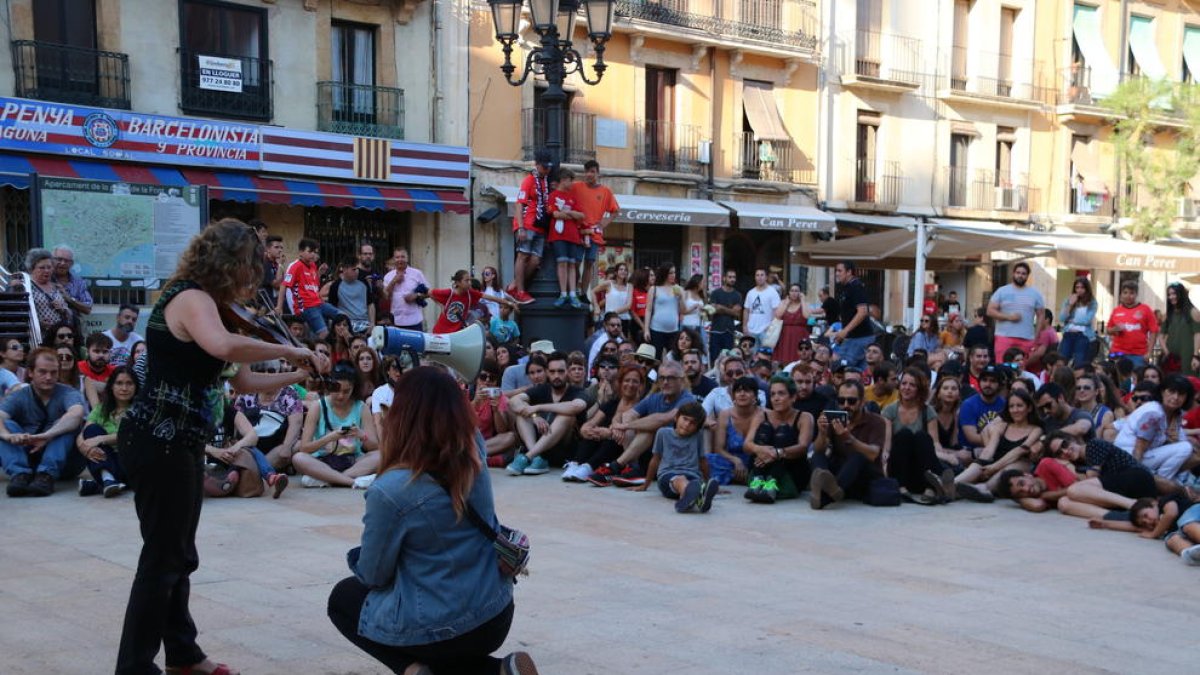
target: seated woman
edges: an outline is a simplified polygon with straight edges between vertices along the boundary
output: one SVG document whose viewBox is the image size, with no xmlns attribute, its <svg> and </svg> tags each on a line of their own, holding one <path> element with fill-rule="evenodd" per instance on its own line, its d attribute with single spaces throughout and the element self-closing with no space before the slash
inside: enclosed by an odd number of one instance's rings
<svg viewBox="0 0 1200 675">
<path fill-rule="evenodd" d="M 884 407 L 881 414 L 890 423 L 891 443 L 885 466 L 886 475 L 900 482 L 901 495 L 909 501 L 924 505 L 931 505 L 953 501 L 955 494 L 953 470 L 943 466 L 936 453 L 934 438 L 939 432 L 937 412 L 928 403 L 928 381 L 920 368 L 908 367 L 900 378 L 898 400 Z"/>
<path fill-rule="evenodd" d="M 718 413 L 716 431 L 713 436 L 713 452 L 707 454 L 711 478 L 723 485 L 734 483 L 745 484 L 752 461 L 744 447 L 745 441 L 755 420 L 761 417 L 764 411 L 758 404 L 759 389 L 756 380 L 752 377 L 743 376 L 735 380 L 732 384 L 733 406 Z"/>
<path fill-rule="evenodd" d="M 1006 469 L 1011 468 L 1026 472 L 1031 471 L 1043 431 L 1040 425 L 1032 398 L 1027 392 L 1018 390 L 1012 391 L 998 422 L 991 424 L 985 431 L 985 446 L 980 450 L 976 460 L 954 479 L 957 496 L 975 501 L 991 502 L 995 500 L 992 493 L 1000 473 Z"/>
<path fill-rule="evenodd" d="M 292 458 L 293 467 L 302 475 L 301 482 L 305 487 L 319 487 L 338 486 L 366 489 L 374 479 L 379 457 L 374 421 L 363 401 L 356 397 L 357 372 L 351 364 L 340 364 L 332 370 L 332 380 L 336 388 L 308 405 L 301 442 Z"/>
<path fill-rule="evenodd" d="M 356 389 L 357 398 L 368 402 L 375 389 L 384 384 L 384 374 L 380 359 L 374 350 L 369 347 L 358 351 L 355 357 L 355 365 L 358 371 L 359 380 Z"/>
<path fill-rule="evenodd" d="M 504 461 L 508 453 L 515 448 L 519 441 L 508 408 L 508 399 L 500 390 L 498 386 L 501 375 L 499 365 L 493 359 L 484 359 L 474 384 L 474 395 L 472 402 L 476 415 L 478 428 L 485 441 L 485 452 L 489 459 L 488 466 L 506 466 L 509 461 Z M 493 456 L 497 457 L 496 464 L 491 461 Z"/>
<path fill-rule="evenodd" d="M 959 411 L 962 402 L 961 393 L 961 381 L 956 377 L 944 375 L 939 377 L 931 401 L 936 417 L 934 421 L 936 428 L 930 427 L 930 432 L 933 437 L 935 453 L 942 464 L 956 473 L 962 471 L 973 459 L 972 453 L 961 446 L 958 423 Z"/>
<path fill-rule="evenodd" d="M 269 463 L 264 454 L 255 447 L 259 437 L 254 427 L 244 413 L 227 404 L 223 408 L 224 418 L 219 422 L 211 444 L 205 445 L 205 454 L 221 470 L 222 478 L 217 492 L 209 496 L 228 496 L 253 474 L 240 469 L 237 463 L 240 451 L 245 450 L 251 457 L 259 474 L 258 479 L 265 482 L 267 486 L 273 489 L 273 498 L 278 499 L 289 483 L 287 475 L 277 472 Z M 262 494 L 261 485 L 245 492 L 238 488 L 238 496 L 258 496 Z"/>
<path fill-rule="evenodd" d="M 370 408 L 376 430 L 382 428 L 382 420 L 393 403 L 394 397 L 394 386 L 404 371 L 397 356 L 388 356 L 383 361 L 384 383 L 379 386 L 372 392 L 370 400 Z"/>
<path fill-rule="evenodd" d="M 611 428 L 612 422 L 637 405 L 646 393 L 647 379 L 643 370 L 637 366 L 624 366 L 617 372 L 617 396 L 601 404 L 588 420 L 580 427 L 579 434 L 582 439 L 578 445 L 574 456 L 569 459 L 561 479 L 568 482 L 589 482 L 599 487 L 609 487 L 614 476 L 609 464 L 616 461 L 623 451 L 620 441 L 624 434 Z"/>
<path fill-rule="evenodd" d="M 258 438 L 255 446 L 265 457 L 270 466 L 277 470 L 283 470 L 290 464 L 304 424 L 304 405 L 300 395 L 293 386 L 286 386 L 273 393 L 250 394 L 238 396 L 234 403 L 235 409 L 243 413 L 254 427 Z M 276 372 L 271 367 L 264 372 Z"/>
<path fill-rule="evenodd" d="M 811 473 L 807 453 L 812 438 L 815 421 L 810 413 L 795 410 L 793 406 L 796 399 L 797 385 L 789 375 L 777 374 L 771 378 L 769 385 L 769 408 L 753 421 L 744 448 L 753 461 L 748 489 L 744 496 L 755 503 L 774 503 L 778 499 L 798 499 L 802 486 L 809 485 Z"/>
<path fill-rule="evenodd" d="M 1095 437 L 1111 442 L 1117 435 L 1114 412 L 1099 398 L 1103 395 L 1103 385 L 1098 377 L 1093 374 L 1084 374 L 1076 377 L 1075 406 L 1091 415 Z"/>
<path fill-rule="evenodd" d="M 507 639 L 514 612 L 511 578 L 501 575 L 493 542 L 476 527 L 497 528 L 490 479 L 483 467 L 483 444 L 471 421 L 471 412 L 455 380 L 434 367 L 418 367 L 404 374 L 398 383 L 396 401 L 385 418 L 388 431 L 381 451 L 380 476 L 367 495 L 361 544 L 346 556 L 353 575 L 336 584 L 329 597 L 328 614 L 333 624 L 347 639 L 395 673 L 490 673 L 536 675 L 536 668 L 527 652 L 513 652 L 501 659 L 491 656 Z"/>
<path fill-rule="evenodd" d="M 59 370 L 58 381 L 81 392 L 82 394 L 83 389 L 82 376 L 79 370 L 77 360 L 74 354 L 74 349 L 64 345 L 56 348 L 56 355 L 59 366 Z"/>
<path fill-rule="evenodd" d="M 101 394 L 99 405 L 91 410 L 76 440 L 77 447 L 86 459 L 91 479 L 80 479 L 79 496 L 86 496 L 102 493 L 107 499 L 119 495 L 126 487 L 126 476 L 120 465 L 115 446 L 119 424 L 139 388 L 131 369 L 127 367 L 118 367 L 111 373 Z"/>
</svg>

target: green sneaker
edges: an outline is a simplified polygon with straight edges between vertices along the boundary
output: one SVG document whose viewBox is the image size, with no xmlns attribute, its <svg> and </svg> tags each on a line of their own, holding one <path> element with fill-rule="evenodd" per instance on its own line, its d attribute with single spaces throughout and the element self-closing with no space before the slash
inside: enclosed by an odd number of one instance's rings
<svg viewBox="0 0 1200 675">
<path fill-rule="evenodd" d="M 758 493 L 763 489 L 765 481 L 759 476 L 753 476 L 748 484 L 748 488 L 744 494 L 744 498 L 753 501 L 757 501 Z"/>
<path fill-rule="evenodd" d="M 547 473 L 550 468 L 546 459 L 540 456 L 537 456 L 531 460 L 523 470 L 524 475 L 538 475 Z"/>
<path fill-rule="evenodd" d="M 763 503 L 775 503 L 779 492 L 779 485 L 775 478 L 772 477 L 765 480 L 761 490 Z"/>
<path fill-rule="evenodd" d="M 518 454 L 513 461 L 506 468 L 507 473 L 514 476 L 522 475 L 531 463 L 527 455 L 523 454 Z"/>
</svg>

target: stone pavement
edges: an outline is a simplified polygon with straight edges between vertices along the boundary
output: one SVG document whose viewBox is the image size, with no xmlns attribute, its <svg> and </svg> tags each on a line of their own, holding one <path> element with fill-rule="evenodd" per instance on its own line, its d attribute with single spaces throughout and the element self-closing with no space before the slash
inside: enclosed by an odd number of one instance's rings
<svg viewBox="0 0 1200 675">
<path fill-rule="evenodd" d="M 531 575 L 516 587 L 517 616 L 505 650 L 531 651 L 544 674 L 627 673 L 983 673 L 1196 673 L 1200 662 L 1200 569 L 1186 567 L 1159 544 L 1121 533 L 1090 531 L 1082 520 L 1051 514 L 1030 515 L 1009 504 L 873 509 L 852 503 L 813 513 L 805 500 L 760 507 L 741 499 L 741 488 L 718 498 L 710 515 L 679 515 L 653 490 L 643 494 L 560 483 L 555 475 L 513 478 L 492 470 L 500 516 L 530 534 L 534 548 Z M 358 542 L 363 493 L 339 489 L 305 490 L 295 484 L 280 498 L 209 500 L 198 535 L 202 566 L 193 577 L 192 607 L 206 651 L 252 675 L 275 673 L 382 673 L 337 633 L 324 615 L 330 586 L 347 574 L 343 553 Z M 48 499 L 0 499 L 5 538 L 0 550 L 0 673 L 111 673 L 126 599 L 140 544 L 130 496 L 78 498 L 64 481 Z"/>
</svg>

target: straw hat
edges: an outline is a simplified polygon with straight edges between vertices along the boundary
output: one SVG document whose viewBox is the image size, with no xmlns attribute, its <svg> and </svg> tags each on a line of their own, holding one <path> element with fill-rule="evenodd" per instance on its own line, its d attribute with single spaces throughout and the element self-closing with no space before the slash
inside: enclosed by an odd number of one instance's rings
<svg viewBox="0 0 1200 675">
<path fill-rule="evenodd" d="M 539 352 L 547 354 L 553 353 L 555 349 L 553 342 L 550 340 L 538 340 L 531 343 L 530 348 L 530 353 Z"/>
<path fill-rule="evenodd" d="M 650 344 L 643 343 L 639 346 L 634 355 L 637 358 L 644 359 L 657 364 L 659 361 L 655 347 Z"/>
</svg>

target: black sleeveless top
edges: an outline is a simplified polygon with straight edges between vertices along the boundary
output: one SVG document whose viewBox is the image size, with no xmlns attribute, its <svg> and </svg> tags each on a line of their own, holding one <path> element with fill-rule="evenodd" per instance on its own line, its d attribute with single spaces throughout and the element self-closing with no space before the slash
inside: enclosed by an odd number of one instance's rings
<svg viewBox="0 0 1200 675">
<path fill-rule="evenodd" d="M 165 317 L 165 307 L 182 291 L 201 288 L 192 281 L 178 281 L 167 287 L 156 304 L 149 318 L 146 331 L 147 363 L 145 382 L 121 423 L 136 431 L 147 432 L 155 438 L 176 447 L 202 447 L 212 434 L 215 425 L 214 412 L 221 404 L 222 391 L 218 385 L 220 374 L 227 364 L 205 352 L 197 343 L 179 341 L 169 330 Z"/>
<path fill-rule="evenodd" d="M 770 447 L 785 448 L 796 444 L 799 439 L 798 423 L 802 412 L 797 412 L 791 424 L 783 423 L 777 426 L 772 426 L 768 414 L 764 411 L 764 419 L 756 431 L 754 443 Z"/>
</svg>

